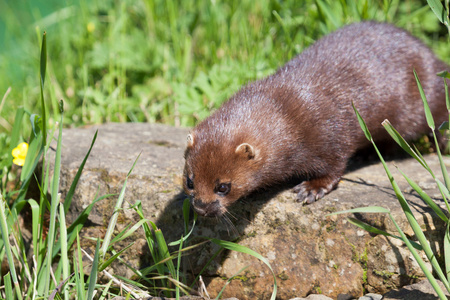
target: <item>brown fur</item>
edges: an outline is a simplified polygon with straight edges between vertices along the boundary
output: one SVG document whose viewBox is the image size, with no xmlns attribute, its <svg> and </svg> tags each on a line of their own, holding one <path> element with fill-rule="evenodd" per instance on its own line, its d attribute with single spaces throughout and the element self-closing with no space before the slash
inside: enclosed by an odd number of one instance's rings
<svg viewBox="0 0 450 300">
<path fill-rule="evenodd" d="M 447 116 L 443 80 L 435 74 L 448 68 L 425 45 L 405 31 L 388 24 L 366 22 L 347 26 L 321 39 L 267 78 L 248 84 L 233 96 L 218 110 L 193 129 L 188 139 L 188 146 L 185 153 L 186 160 L 184 189 L 191 198 L 194 209 L 201 215 L 212 216 L 222 216 L 230 204 L 257 189 L 285 181 L 296 175 L 304 181 L 295 188 L 299 200 L 310 204 L 335 188 L 344 172 L 349 158 L 359 149 L 368 145 L 351 105 L 352 100 L 366 122 L 376 142 L 389 138 L 381 124 L 384 119 L 388 119 L 406 139 L 411 140 L 428 131 L 421 100 L 413 73 L 413 67 L 419 76 L 437 124 L 445 120 Z"/>
</svg>

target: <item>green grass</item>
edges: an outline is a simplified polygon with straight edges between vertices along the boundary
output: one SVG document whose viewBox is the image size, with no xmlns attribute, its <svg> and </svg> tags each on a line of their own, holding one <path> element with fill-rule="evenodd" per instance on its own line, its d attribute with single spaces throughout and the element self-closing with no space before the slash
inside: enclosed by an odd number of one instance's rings
<svg viewBox="0 0 450 300">
<path fill-rule="evenodd" d="M 190 127 L 205 117 L 243 84 L 272 72 L 321 36 L 347 23 L 368 19 L 392 22 L 406 28 L 425 40 L 443 57 L 448 57 L 450 49 L 445 43 L 432 43 L 445 36 L 431 10 L 422 1 L 346 1 L 324 0 L 285 1 L 265 0 L 260 1 L 246 0 L 217 1 L 201 0 L 92 1 L 75 0 L 51 3 L 42 0 L 28 3 L 1 0 L 0 35 L 3 48 L 0 52 L 0 95 L 4 94 L 9 86 L 13 88 L 1 111 L 0 132 L 10 133 L 15 109 L 22 106 L 30 112 L 39 101 L 38 79 L 34 71 L 38 68 L 39 42 L 42 31 L 49 32 L 49 56 L 48 71 L 50 88 L 46 91 L 50 112 L 58 113 L 58 100 L 65 99 L 64 126 L 109 122 L 159 122 Z M 50 117 L 50 125 L 57 121 Z"/>
</svg>

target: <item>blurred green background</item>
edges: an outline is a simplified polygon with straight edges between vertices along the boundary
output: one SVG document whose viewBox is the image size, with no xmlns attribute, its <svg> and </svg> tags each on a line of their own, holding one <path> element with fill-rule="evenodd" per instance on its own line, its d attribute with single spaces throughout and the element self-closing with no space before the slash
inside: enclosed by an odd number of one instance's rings
<svg viewBox="0 0 450 300">
<path fill-rule="evenodd" d="M 443 59 L 447 61 L 450 53 L 446 30 L 437 20 L 425 1 L 313 0 L 296 1 L 292 0 L 232 0 L 228 1 L 210 0 L 128 0 L 120 1 L 52 0 L 24 1 L 0 0 L 0 99 L 11 86 L 10 93 L 0 108 L 0 133 L 4 138 L 10 132 L 15 110 L 22 105 L 31 113 L 38 112 L 39 98 L 39 47 L 43 32 L 47 32 L 48 69 L 45 91 L 49 109 L 50 123 L 57 118 L 57 101 L 63 99 L 65 103 L 65 127 L 107 122 L 160 122 L 181 126 L 191 126 L 205 117 L 244 83 L 268 75 L 320 37 L 346 24 L 366 19 L 390 22 L 405 28 L 426 42 Z"/>
</svg>

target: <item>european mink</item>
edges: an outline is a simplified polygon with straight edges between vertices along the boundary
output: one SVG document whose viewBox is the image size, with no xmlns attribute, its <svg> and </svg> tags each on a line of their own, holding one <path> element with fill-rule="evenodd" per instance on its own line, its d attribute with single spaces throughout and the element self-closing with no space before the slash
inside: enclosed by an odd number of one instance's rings
<svg viewBox="0 0 450 300">
<path fill-rule="evenodd" d="M 312 203 L 335 188 L 344 172 L 349 159 L 357 150 L 369 145 L 358 123 L 352 105 L 352 100 L 369 127 L 375 141 L 390 139 L 381 124 L 387 118 L 406 139 L 411 140 L 429 132 L 413 70 L 417 71 L 436 122 L 443 122 L 447 117 L 443 80 L 435 74 L 446 69 L 447 65 L 441 61 L 420 41 L 405 31 L 389 24 L 370 22 L 363 22 L 344 27 L 319 40 L 279 69 L 275 74 L 244 86 L 215 112 L 196 126 L 188 136 L 188 145 L 185 151 L 184 190 L 190 196 L 192 205 L 198 214 L 206 216 L 220 216 L 227 212 L 227 206 L 253 191 L 294 177 L 304 181 L 294 188 L 298 195 L 298 201 Z"/>
</svg>

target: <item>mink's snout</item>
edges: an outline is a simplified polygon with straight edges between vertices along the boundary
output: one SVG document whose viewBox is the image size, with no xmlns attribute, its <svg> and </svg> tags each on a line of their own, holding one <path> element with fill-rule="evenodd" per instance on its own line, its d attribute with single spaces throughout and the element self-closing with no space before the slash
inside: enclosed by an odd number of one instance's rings
<svg viewBox="0 0 450 300">
<path fill-rule="evenodd" d="M 223 213 L 223 207 L 218 199 L 217 198 L 214 202 L 206 203 L 199 199 L 191 198 L 191 204 L 193 208 L 199 215 L 209 217 L 221 216 Z"/>
</svg>

